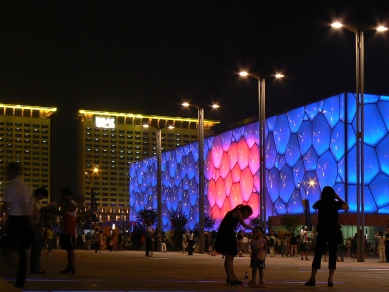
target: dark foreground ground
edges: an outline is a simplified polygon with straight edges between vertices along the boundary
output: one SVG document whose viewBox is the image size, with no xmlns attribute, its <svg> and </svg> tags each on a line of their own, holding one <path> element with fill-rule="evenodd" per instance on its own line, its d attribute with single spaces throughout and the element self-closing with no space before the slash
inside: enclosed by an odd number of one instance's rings
<svg viewBox="0 0 389 292">
<path fill-rule="evenodd" d="M 195 254 L 191 256 L 178 252 L 154 253 L 154 257 L 145 257 L 145 253 L 141 251 L 109 252 L 95 253 L 91 251 L 76 250 L 76 275 L 62 275 L 58 273 L 66 266 L 66 252 L 54 249 L 53 254 L 42 254 L 42 266 L 47 274 L 43 275 L 27 274 L 27 282 L 23 291 L 389 291 L 389 263 L 379 263 L 377 258 L 369 258 L 364 262 L 358 262 L 346 257 L 344 262 L 339 262 L 335 275 L 333 288 L 327 287 L 327 262 L 322 261 L 322 268 L 318 273 L 316 287 L 305 287 L 304 284 L 310 276 L 311 261 L 301 261 L 299 257 L 268 257 L 266 261 L 265 278 L 265 286 L 246 287 L 242 286 L 226 286 L 223 264 L 224 260 L 219 256 L 212 257 L 206 254 Z M 21 290 L 14 290 L 15 273 L 17 255 L 12 255 L 7 258 L 1 258 L 0 267 L 0 291 L 4 292 Z M 235 272 L 243 280 L 244 271 L 248 271 L 251 279 L 251 271 L 249 267 L 249 256 L 235 258 Z"/>
</svg>

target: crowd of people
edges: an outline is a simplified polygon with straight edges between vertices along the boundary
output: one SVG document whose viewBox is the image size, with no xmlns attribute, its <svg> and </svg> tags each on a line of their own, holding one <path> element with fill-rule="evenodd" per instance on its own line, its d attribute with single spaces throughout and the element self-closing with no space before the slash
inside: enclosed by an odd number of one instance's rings
<svg viewBox="0 0 389 292">
<path fill-rule="evenodd" d="M 333 287 L 333 278 L 337 261 L 344 261 L 343 248 L 347 247 L 347 256 L 356 257 L 357 251 L 357 234 L 353 237 L 348 238 L 344 246 L 343 238 L 339 239 L 338 235 L 340 230 L 338 210 L 348 210 L 348 206 L 331 187 L 324 187 L 320 199 L 312 207 L 318 210 L 318 224 L 316 228 L 316 234 L 309 233 L 307 226 L 302 227 L 299 234 L 294 234 L 290 232 L 273 232 L 267 237 L 260 226 L 251 226 L 244 221 L 254 213 L 249 205 L 239 205 L 227 213 L 221 222 L 218 231 L 204 232 L 204 250 L 213 257 L 220 253 L 224 259 L 224 267 L 227 285 L 239 285 L 244 283 L 236 276 L 234 269 L 234 257 L 243 257 L 246 252 L 250 254 L 250 266 L 252 270 L 251 286 L 256 284 L 256 275 L 258 271 L 260 285 L 264 285 L 264 272 L 267 253 L 273 258 L 277 252 L 283 257 L 296 257 L 300 254 L 302 260 L 310 261 L 309 255 L 310 249 L 314 244 L 314 255 L 311 275 L 305 286 L 316 286 L 316 275 L 321 266 L 321 259 L 327 260 L 328 253 L 329 263 L 328 287 Z M 4 200 L 6 224 L 8 232 L 5 246 L 9 248 L 13 246 L 18 248 L 17 252 L 20 257 L 15 286 L 23 289 L 26 280 L 27 262 L 27 250 L 31 248 L 30 257 L 30 273 L 37 274 L 46 274 L 40 263 L 42 250 L 50 255 L 53 247 L 67 251 L 67 265 L 61 274 L 75 274 L 75 250 L 77 246 L 77 242 L 81 242 L 81 248 L 87 251 L 93 250 L 97 253 L 107 250 L 116 252 L 126 250 L 126 246 L 130 241 L 130 237 L 125 234 L 120 234 L 117 230 L 107 231 L 97 228 L 92 233 L 88 231 L 77 235 L 76 221 L 77 207 L 69 189 L 62 189 L 61 197 L 65 204 L 61 211 L 50 207 L 50 212 L 62 217 L 61 233 L 55 233 L 50 225 L 44 224 L 41 215 L 41 200 L 49 195 L 47 190 L 42 187 L 34 190 L 31 196 L 28 189 L 19 177 L 20 169 L 17 164 L 12 163 L 7 166 L 7 177 L 10 181 L 5 190 Z M 141 238 L 141 248 L 146 250 L 146 257 L 153 257 L 153 252 L 159 248 L 163 252 L 167 252 L 170 241 L 165 233 L 160 234 L 154 231 L 151 221 L 147 221 L 144 233 Z M 389 262 L 389 226 L 386 226 L 386 235 L 381 231 L 374 235 L 377 241 L 375 248 L 364 238 L 365 257 L 374 250 L 379 254 L 379 262 Z M 194 252 L 199 251 L 198 237 L 194 233 L 192 229 L 183 233 L 181 238 L 182 252 L 192 256 Z M 241 230 L 236 234 L 239 223 L 246 230 L 252 230 L 252 234 L 246 236 Z"/>
</svg>

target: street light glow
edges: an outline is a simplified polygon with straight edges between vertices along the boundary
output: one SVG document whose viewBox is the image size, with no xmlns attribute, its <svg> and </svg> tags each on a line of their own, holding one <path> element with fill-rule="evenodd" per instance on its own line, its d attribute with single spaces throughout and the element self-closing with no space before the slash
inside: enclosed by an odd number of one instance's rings
<svg viewBox="0 0 389 292">
<path fill-rule="evenodd" d="M 331 24 L 331 26 L 335 28 L 340 28 L 344 25 L 343 24 L 337 21 Z"/>
<path fill-rule="evenodd" d="M 181 106 L 185 106 L 188 107 L 190 104 L 186 102 L 185 102 L 181 104 L 183 105 Z"/>
<path fill-rule="evenodd" d="M 282 74 L 278 73 L 274 76 L 277 78 L 282 78 L 285 76 Z"/>
<path fill-rule="evenodd" d="M 243 71 L 239 73 L 239 75 L 245 77 L 249 75 L 249 73 L 245 71 Z"/>
<path fill-rule="evenodd" d="M 221 107 L 217 104 L 214 104 L 213 103 L 212 108 L 218 108 Z"/>
<path fill-rule="evenodd" d="M 388 30 L 388 28 L 381 25 L 377 27 L 377 31 L 382 32 Z"/>
</svg>

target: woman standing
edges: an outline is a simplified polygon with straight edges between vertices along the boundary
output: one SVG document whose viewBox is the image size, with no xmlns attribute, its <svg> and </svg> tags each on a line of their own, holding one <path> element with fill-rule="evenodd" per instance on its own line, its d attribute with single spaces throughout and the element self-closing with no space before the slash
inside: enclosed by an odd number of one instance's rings
<svg viewBox="0 0 389 292">
<path fill-rule="evenodd" d="M 226 279 L 227 284 L 234 285 L 243 284 L 243 282 L 238 280 L 235 274 L 234 269 L 233 262 L 234 258 L 237 254 L 237 245 L 236 240 L 235 233 L 238 223 L 247 229 L 254 229 L 243 221 L 253 214 L 253 212 L 251 207 L 247 205 L 238 205 L 232 210 L 228 212 L 223 219 L 221 223 L 218 231 L 216 240 L 215 244 L 215 248 L 218 253 L 225 255 L 225 259 L 224 266 L 227 278 Z"/>
<path fill-rule="evenodd" d="M 385 262 L 385 238 L 382 231 L 381 231 L 374 236 L 374 237 L 378 239 L 377 251 L 379 255 L 379 262 L 381 263 Z"/>
<path fill-rule="evenodd" d="M 346 202 L 343 201 L 338 194 L 337 195 L 332 187 L 325 186 L 321 194 L 321 199 L 312 206 L 314 209 L 318 209 L 318 225 L 316 229 L 318 233 L 316 240 L 316 245 L 314 258 L 312 265 L 311 277 L 305 284 L 305 286 L 315 286 L 317 270 L 321 268 L 321 259 L 327 244 L 328 244 L 329 256 L 329 268 L 328 287 L 333 287 L 333 277 L 336 267 L 336 259 L 338 239 L 338 233 L 340 225 L 337 223 L 339 219 L 338 210 L 342 209 L 347 211 L 349 207 Z"/>
</svg>

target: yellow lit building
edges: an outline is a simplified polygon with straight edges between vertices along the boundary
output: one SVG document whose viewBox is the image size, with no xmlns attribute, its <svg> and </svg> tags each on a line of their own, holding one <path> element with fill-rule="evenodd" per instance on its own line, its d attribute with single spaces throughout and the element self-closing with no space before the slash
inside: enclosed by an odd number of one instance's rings
<svg viewBox="0 0 389 292">
<path fill-rule="evenodd" d="M 157 151 L 156 127 L 162 128 L 162 151 L 174 148 L 198 140 L 198 119 L 161 116 L 141 115 L 126 113 L 108 112 L 85 110 L 79 110 L 78 147 L 78 193 L 84 195 L 86 205 L 90 205 L 90 186 L 93 185 L 96 198 L 99 216 L 104 213 L 108 215 L 98 218 L 103 221 L 116 220 L 119 215 L 113 215 L 124 209 L 128 209 L 129 201 L 129 178 L 128 171 L 130 163 L 139 160 L 155 155 Z M 204 120 L 204 137 L 214 134 L 211 128 L 220 121 Z M 152 127 L 146 128 L 142 126 L 146 124 Z M 168 129 L 168 126 L 173 126 L 173 129 Z M 115 218 L 109 218 L 112 214 Z M 99 170 L 94 172 L 95 167 Z"/>
<path fill-rule="evenodd" d="M 54 108 L 22 105 L 4 104 L 0 104 L 0 202 L 2 203 L 6 181 L 5 170 L 7 163 L 12 162 L 17 162 L 21 164 L 23 169 L 22 176 L 24 180 L 32 190 L 40 187 L 44 187 L 50 191 L 50 121 L 49 117 L 57 110 Z M 50 197 L 41 201 L 45 204 L 50 203 Z"/>
</svg>

